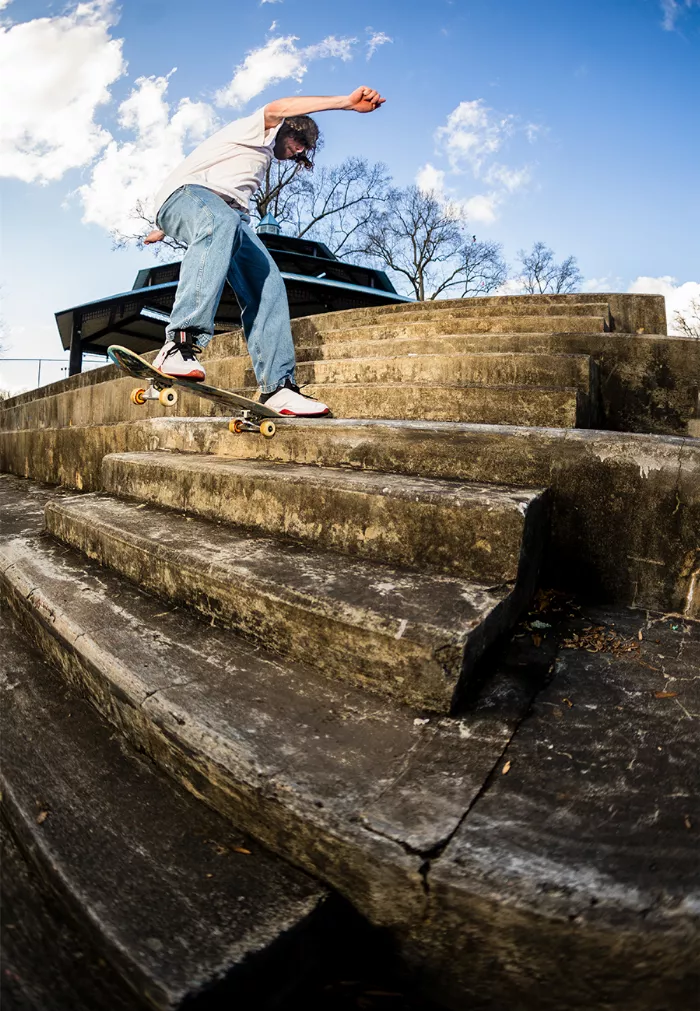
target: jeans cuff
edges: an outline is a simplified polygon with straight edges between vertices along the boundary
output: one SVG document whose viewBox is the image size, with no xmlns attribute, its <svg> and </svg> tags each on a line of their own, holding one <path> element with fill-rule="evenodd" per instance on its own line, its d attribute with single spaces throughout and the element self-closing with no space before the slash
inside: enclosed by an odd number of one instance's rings
<svg viewBox="0 0 700 1011">
<path fill-rule="evenodd" d="M 283 376 L 275 383 L 268 385 L 258 384 L 261 393 L 264 394 L 273 393 L 282 386 L 288 377 L 293 382 L 295 382 L 295 377 L 294 373 L 290 373 L 284 376 Z"/>
</svg>

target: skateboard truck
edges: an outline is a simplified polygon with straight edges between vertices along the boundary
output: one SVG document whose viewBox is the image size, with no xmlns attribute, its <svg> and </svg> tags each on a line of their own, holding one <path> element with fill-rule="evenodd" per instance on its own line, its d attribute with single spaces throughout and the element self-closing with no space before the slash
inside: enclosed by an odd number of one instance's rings
<svg viewBox="0 0 700 1011">
<path fill-rule="evenodd" d="M 229 430 L 235 434 L 240 434 L 245 431 L 259 432 L 263 437 L 270 438 L 275 434 L 276 428 L 274 423 L 271 419 L 265 418 L 259 419 L 257 415 L 251 410 L 247 409 L 243 409 L 239 417 L 232 419 L 229 423 Z"/>
<path fill-rule="evenodd" d="M 161 386 L 154 380 L 149 379 L 147 388 L 137 388 L 131 391 L 130 399 L 133 404 L 139 406 L 151 400 L 157 400 L 163 406 L 174 406 L 178 400 L 178 392 L 168 385 Z"/>
</svg>

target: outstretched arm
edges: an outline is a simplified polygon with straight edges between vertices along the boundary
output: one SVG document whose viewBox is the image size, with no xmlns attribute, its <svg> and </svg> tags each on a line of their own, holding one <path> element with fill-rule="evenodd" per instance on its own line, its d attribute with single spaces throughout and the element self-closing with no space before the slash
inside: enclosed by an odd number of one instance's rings
<svg viewBox="0 0 700 1011">
<path fill-rule="evenodd" d="M 265 129 L 275 128 L 286 117 L 312 114 L 317 112 L 333 110 L 343 110 L 364 113 L 372 112 L 381 106 L 385 101 L 376 90 L 362 86 L 345 96 L 305 96 L 281 98 L 265 105 Z"/>
</svg>

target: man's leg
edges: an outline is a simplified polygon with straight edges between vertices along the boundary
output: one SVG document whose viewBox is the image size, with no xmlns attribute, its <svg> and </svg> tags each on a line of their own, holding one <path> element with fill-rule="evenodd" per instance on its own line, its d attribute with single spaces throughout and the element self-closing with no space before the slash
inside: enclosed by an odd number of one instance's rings
<svg viewBox="0 0 700 1011">
<path fill-rule="evenodd" d="M 193 363 L 192 346 L 196 352 L 209 342 L 214 332 L 214 321 L 232 255 L 239 241 L 240 215 L 230 207 L 216 194 L 204 187 L 187 185 L 175 192 L 164 204 L 158 215 L 158 226 L 188 247 L 181 263 L 179 282 L 169 324 L 166 329 L 166 346 L 154 364 L 165 372 L 188 375 L 188 362 Z M 195 362 L 192 367 L 198 378 L 205 378 L 202 366 Z M 183 354 L 186 362 L 179 362 Z"/>
<path fill-rule="evenodd" d="M 228 278 L 241 307 L 242 323 L 255 374 L 261 390 L 261 401 L 283 414 L 308 417 L 319 416 L 330 413 L 326 405 L 309 397 L 301 395 L 294 378 L 296 359 L 291 330 L 286 290 L 280 272 L 260 239 L 244 221 L 239 232 L 240 239 L 231 259 Z"/>
<path fill-rule="evenodd" d="M 257 381 L 263 394 L 274 392 L 288 378 L 293 382 L 296 359 L 291 330 L 287 296 L 283 280 L 277 267 L 261 240 L 246 223 L 241 223 L 240 240 L 230 260 L 228 278 L 241 308 L 241 321 Z"/>
</svg>

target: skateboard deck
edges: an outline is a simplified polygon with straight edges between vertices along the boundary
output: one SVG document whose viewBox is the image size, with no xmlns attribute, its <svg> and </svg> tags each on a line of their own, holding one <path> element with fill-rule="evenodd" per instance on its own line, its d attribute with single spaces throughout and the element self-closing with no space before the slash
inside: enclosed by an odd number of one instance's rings
<svg viewBox="0 0 700 1011">
<path fill-rule="evenodd" d="M 275 422 L 271 419 L 281 419 L 282 415 L 260 403 L 231 391 L 208 385 L 202 382 L 165 375 L 156 369 L 145 359 L 127 348 L 117 345 L 108 347 L 108 356 L 121 370 L 134 377 L 146 382 L 148 386 L 135 388 L 131 393 L 131 402 L 139 406 L 150 400 L 157 400 L 164 406 L 174 406 L 178 401 L 177 389 L 184 389 L 228 409 L 239 409 L 237 415 L 229 422 L 229 429 L 237 434 L 246 431 L 257 431 L 268 438 L 275 434 Z"/>
</svg>

